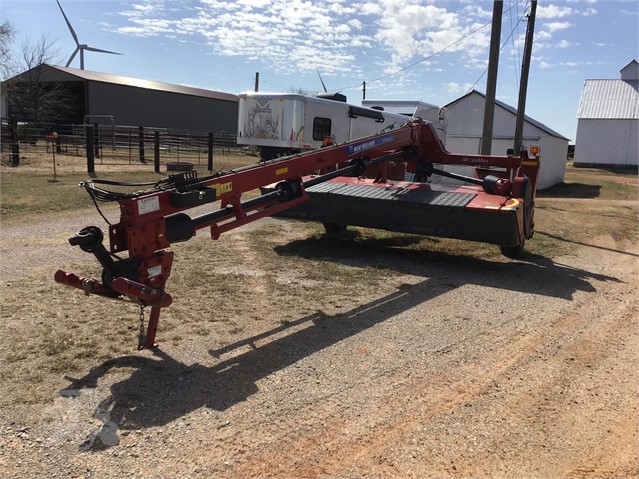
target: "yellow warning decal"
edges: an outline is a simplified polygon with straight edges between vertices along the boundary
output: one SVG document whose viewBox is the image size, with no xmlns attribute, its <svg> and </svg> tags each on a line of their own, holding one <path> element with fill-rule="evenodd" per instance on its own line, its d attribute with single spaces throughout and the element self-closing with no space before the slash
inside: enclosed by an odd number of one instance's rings
<svg viewBox="0 0 639 479">
<path fill-rule="evenodd" d="M 512 204 L 508 205 L 509 208 L 513 209 L 517 207 L 520 203 L 519 199 L 515 198 L 511 198 L 510 201 L 512 201 Z"/>
<path fill-rule="evenodd" d="M 538 165 L 538 161 L 523 161 L 522 164 L 524 166 L 536 166 Z"/>
<path fill-rule="evenodd" d="M 511 198 L 506 200 L 503 204 L 499 206 L 495 206 L 489 205 L 484 206 L 484 209 L 491 209 L 496 210 L 500 209 L 507 210 L 512 210 L 517 209 L 517 208 L 520 203 L 520 201 L 516 198 Z"/>
<path fill-rule="evenodd" d="M 288 167 L 284 167 L 284 168 L 277 169 L 275 173 L 277 174 L 275 175 L 281 175 L 287 173 L 288 173 L 289 170 Z"/>
<path fill-rule="evenodd" d="M 212 185 L 212 188 L 216 189 L 216 194 L 220 195 L 226 193 L 231 192 L 233 188 L 232 186 L 232 182 L 228 182 L 226 183 L 216 184 Z"/>
</svg>

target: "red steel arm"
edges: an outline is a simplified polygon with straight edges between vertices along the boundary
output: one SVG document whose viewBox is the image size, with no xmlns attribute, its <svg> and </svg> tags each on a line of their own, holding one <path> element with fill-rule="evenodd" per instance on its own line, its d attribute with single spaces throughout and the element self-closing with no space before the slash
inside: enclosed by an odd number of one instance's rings
<svg viewBox="0 0 639 479">
<path fill-rule="evenodd" d="M 216 239 L 224 232 L 307 201 L 309 197 L 305 191 L 304 177 L 315 172 L 338 168 L 337 172 L 311 179 L 315 183 L 327 180 L 335 176 L 373 174 L 388 160 L 408 162 L 408 171 L 418 171 L 422 165 L 449 164 L 504 168 L 511 179 L 503 179 L 490 193 L 509 195 L 513 185 L 512 178 L 522 165 L 522 158 L 514 157 L 451 154 L 447 152 L 430 124 L 416 121 L 396 130 L 371 137 L 281 159 L 249 166 L 202 179 L 177 175 L 174 183 L 165 188 L 120 198 L 120 222 L 109 227 L 109 253 L 101 246 L 102 234 L 97 227 L 87 227 L 69 241 L 96 256 L 104 268 L 103 281 L 88 279 L 61 270 L 56 273 L 55 281 L 107 297 L 133 300 L 144 306 L 152 306 L 153 316 L 143 347 L 155 346 L 155 336 L 160 308 L 170 305 L 172 297 L 163 291 L 171 269 L 173 253 L 164 251 L 173 243 L 190 239 L 199 229 L 210 228 L 212 238 Z M 242 194 L 272 184 L 277 184 L 275 192 L 242 202 Z M 221 208 L 192 218 L 183 211 L 219 201 Z M 538 168 L 528 165 L 529 175 L 535 183 Z M 128 250 L 128 259 L 123 260 L 116 256 Z"/>
</svg>

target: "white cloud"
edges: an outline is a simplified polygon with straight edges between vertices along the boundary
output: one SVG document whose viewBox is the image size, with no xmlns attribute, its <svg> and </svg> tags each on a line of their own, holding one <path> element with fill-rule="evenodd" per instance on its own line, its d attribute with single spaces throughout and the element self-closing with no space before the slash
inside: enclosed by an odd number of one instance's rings
<svg viewBox="0 0 639 479">
<path fill-rule="evenodd" d="M 444 84 L 445 89 L 448 93 L 457 94 L 464 94 L 470 91 L 470 90 L 474 85 L 470 83 L 466 83 L 462 84 L 454 82 L 449 82 Z"/>
<path fill-rule="evenodd" d="M 552 34 L 555 33 L 555 32 L 569 28 L 573 25 L 572 24 L 568 22 L 550 22 L 552 23 L 547 23 L 543 26 Z"/>
<path fill-rule="evenodd" d="M 559 7 L 550 3 L 548 6 L 542 7 L 544 6 L 539 7 L 537 13 L 537 17 L 541 19 L 548 18 L 562 18 L 570 15 L 573 13 L 573 9 L 570 7 Z"/>
<path fill-rule="evenodd" d="M 348 24 L 353 28 L 357 30 L 362 30 L 363 26 L 363 24 L 360 20 L 355 18 L 348 21 Z"/>
<path fill-rule="evenodd" d="M 445 84 L 446 91 L 450 93 L 459 93 L 461 90 L 461 85 L 458 83 L 452 82 L 450 82 Z"/>
<path fill-rule="evenodd" d="M 483 9 L 480 5 L 475 5 L 469 6 L 464 7 L 462 11 L 463 14 L 467 16 L 473 16 L 488 19 L 492 17 L 492 11 Z"/>
<path fill-rule="evenodd" d="M 366 15 L 378 15 L 381 13 L 381 9 L 380 5 L 376 2 L 367 2 L 363 4 L 362 4 L 359 9 L 361 14 Z"/>
<path fill-rule="evenodd" d="M 272 72 L 295 75 L 318 68 L 324 73 L 352 78 L 361 75 L 364 67 L 358 59 L 365 56 L 368 78 L 394 73 L 411 65 L 416 66 L 393 77 L 393 84 L 413 85 L 418 73 L 425 70 L 433 74 L 454 68 L 466 70 L 474 77 L 486 68 L 490 38 L 490 12 L 484 8 L 486 4 L 473 2 L 453 7 L 454 2 L 426 0 L 189 0 L 189 7 L 166 0 L 135 0 L 136 4 L 119 13 L 126 21 L 121 27 L 110 29 L 124 35 L 142 37 L 158 37 L 158 43 L 174 44 L 199 42 L 205 44 L 211 54 L 230 57 L 243 57 L 248 61 L 266 65 Z M 546 32 L 543 28 L 540 36 L 550 35 L 558 28 L 551 25 Z M 449 58 L 452 62 L 442 65 L 440 58 Z M 432 55 L 445 50 L 441 55 Z"/>
<path fill-rule="evenodd" d="M 425 5 L 415 0 L 384 0 L 380 2 L 382 10 L 376 38 L 391 52 L 391 65 L 389 69 L 398 69 L 412 59 L 419 57 L 424 58 L 446 49 L 447 52 L 462 52 L 463 56 L 470 60 L 478 55 L 485 55 L 489 44 L 489 29 L 475 33 L 471 38 L 461 40 L 472 31 L 479 28 L 482 24 L 469 23 L 467 18 L 456 13 L 433 5 Z"/>
</svg>

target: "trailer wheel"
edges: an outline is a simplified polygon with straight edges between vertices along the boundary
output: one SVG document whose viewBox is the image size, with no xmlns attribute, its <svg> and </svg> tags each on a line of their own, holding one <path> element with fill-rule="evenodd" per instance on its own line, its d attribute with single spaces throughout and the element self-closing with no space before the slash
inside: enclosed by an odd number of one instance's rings
<svg viewBox="0 0 639 479">
<path fill-rule="evenodd" d="M 520 258 L 523 254 L 524 250 L 524 243 L 514 246 L 500 246 L 501 253 L 505 256 L 509 258 L 516 259 Z"/>
<path fill-rule="evenodd" d="M 328 223 L 324 222 L 323 225 L 327 234 L 333 235 L 341 233 L 346 230 L 347 226 L 348 225 L 344 225 L 333 223 Z"/>
</svg>

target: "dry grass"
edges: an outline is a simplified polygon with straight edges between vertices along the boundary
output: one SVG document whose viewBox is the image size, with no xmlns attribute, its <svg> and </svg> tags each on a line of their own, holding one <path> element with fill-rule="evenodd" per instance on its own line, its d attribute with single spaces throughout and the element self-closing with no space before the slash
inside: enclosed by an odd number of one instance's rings
<svg viewBox="0 0 639 479">
<path fill-rule="evenodd" d="M 86 192 L 77 185 L 89 176 L 86 171 L 86 160 L 80 157 L 59 155 L 56 158 L 56 166 L 55 171 L 49 159 L 28 155 L 21 159 L 21 165 L 16 168 L 2 166 L 0 178 L 0 207 L 3 221 L 11 221 L 35 214 L 66 211 L 90 206 Z M 97 161 L 95 165 L 95 173 L 98 178 L 131 182 L 145 182 L 156 181 L 166 176 L 165 165 L 161 165 L 162 173 L 153 173 L 153 162 L 145 164 L 103 160 L 104 162 Z M 254 163 L 257 159 L 248 155 L 217 156 L 213 167 L 217 170 L 228 170 Z M 200 176 L 208 174 L 205 163 L 193 166 Z"/>
<path fill-rule="evenodd" d="M 249 338 L 267 319 L 284 325 L 316 313 L 335 314 L 347 308 L 352 298 L 379 297 L 386 287 L 388 278 L 407 273 L 406 265 L 439 261 L 467 261 L 470 257 L 502 261 L 496 246 L 351 227 L 341 238 L 326 238 L 320 224 L 272 220 L 228 234 L 213 242 L 204 233 L 189 241 L 172 246 L 177 255 L 168 287 L 175 303 L 163 313 L 159 336 L 163 342 L 183 347 L 196 337 L 206 337 L 211 347 L 223 347 L 239 335 Z M 28 265 L 22 277 L 1 280 L 2 308 L 0 312 L 0 378 L 3 384 L 0 407 L 16 403 L 41 403 L 51 399 L 51 391 L 64 386 L 64 375 L 75 375 L 105 361 L 135 351 L 139 324 L 135 306 L 89 297 L 54 283 L 49 265 Z M 578 244 L 590 242 L 596 236 L 613 232 L 616 238 L 637 242 L 637 180 L 636 176 L 568 169 L 565 183 L 540 195 L 536 204 L 536 236 L 526 245 L 530 255 L 551 257 L 568 252 Z M 16 169 L 2 168 L 2 221 L 6 223 L 42 222 L 55 213 L 89 206 L 85 191 L 73 186 L 86 176 L 62 163 L 57 183 L 48 182 L 49 174 L 33 162 Z M 155 174 L 136 165 L 134 169 L 102 166 L 107 177 L 126 179 L 158 178 Z M 88 254 L 65 268 L 99 277 L 99 267 Z M 248 162 L 245 157 L 230 160 L 235 167 Z"/>
</svg>

